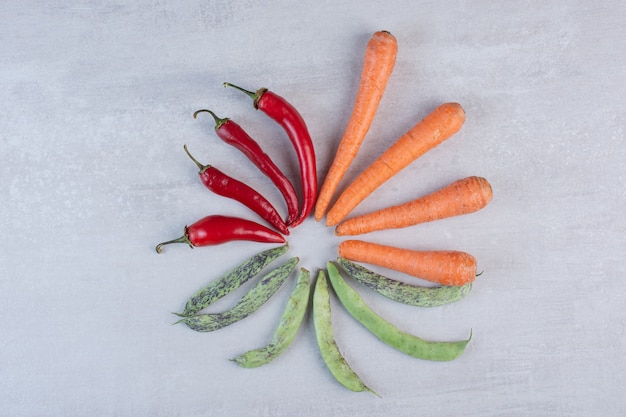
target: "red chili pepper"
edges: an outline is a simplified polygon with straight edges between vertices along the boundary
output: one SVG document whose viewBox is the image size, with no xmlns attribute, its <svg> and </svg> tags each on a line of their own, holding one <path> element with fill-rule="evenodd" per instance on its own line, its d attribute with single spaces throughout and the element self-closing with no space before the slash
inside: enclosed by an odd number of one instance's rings
<svg viewBox="0 0 626 417">
<path fill-rule="evenodd" d="M 220 244 L 235 240 L 244 240 L 269 243 L 285 243 L 284 237 L 278 233 L 266 227 L 252 221 L 240 218 L 217 215 L 210 215 L 190 225 L 185 227 L 183 236 L 177 239 L 161 243 L 156 246 L 156 251 L 161 254 L 162 246 L 172 243 L 186 243 L 191 247 L 214 245 Z"/>
<path fill-rule="evenodd" d="M 244 183 L 229 176 L 213 166 L 209 165 L 204 165 L 197 161 L 189 152 L 185 144 L 184 149 L 187 154 L 196 164 L 200 170 L 198 174 L 203 184 L 210 190 L 219 195 L 236 200 L 252 210 L 284 234 L 288 235 L 289 233 L 287 226 L 277 211 L 268 200 L 255 190 Z"/>
<path fill-rule="evenodd" d="M 304 120 L 298 111 L 288 102 L 283 98 L 265 88 L 252 92 L 229 83 L 224 83 L 224 86 L 229 86 L 237 89 L 245 93 L 252 98 L 254 107 L 262 111 L 272 119 L 282 126 L 288 135 L 295 150 L 299 161 L 303 195 L 303 205 L 298 218 L 290 225 L 294 227 L 301 223 L 313 210 L 317 196 L 317 182 L 316 163 L 313 143 Z"/>
<path fill-rule="evenodd" d="M 253 140 L 242 127 L 228 118 L 219 118 L 210 110 L 203 109 L 195 112 L 193 116 L 196 118 L 197 114 L 201 112 L 207 112 L 211 114 L 216 122 L 215 129 L 218 136 L 226 143 L 238 149 L 264 174 L 272 181 L 284 197 L 287 207 L 288 213 L 287 220 L 284 222 L 288 225 L 294 221 L 298 214 L 299 205 L 297 194 L 293 185 L 254 139 Z"/>
</svg>

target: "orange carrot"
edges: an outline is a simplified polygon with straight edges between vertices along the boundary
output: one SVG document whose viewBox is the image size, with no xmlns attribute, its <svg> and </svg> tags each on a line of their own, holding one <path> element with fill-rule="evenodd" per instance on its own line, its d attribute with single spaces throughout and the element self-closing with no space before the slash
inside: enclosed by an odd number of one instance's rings
<svg viewBox="0 0 626 417">
<path fill-rule="evenodd" d="M 374 33 L 367 44 L 361 76 L 352 114 L 320 191 L 316 205 L 314 216 L 317 221 L 321 220 L 339 183 L 342 179 L 356 155 L 370 127 L 382 96 L 395 64 L 397 52 L 397 42 L 394 36 L 385 30 Z"/>
<path fill-rule="evenodd" d="M 458 180 L 426 196 L 398 205 L 389 207 L 360 216 L 346 220 L 338 225 L 335 231 L 336 235 L 357 235 L 385 229 L 406 227 L 422 223 L 475 212 L 486 206 L 492 198 L 492 188 L 485 178 L 473 176 Z"/>
<path fill-rule="evenodd" d="M 334 226 L 340 222 L 362 201 L 381 185 L 416 159 L 459 131 L 465 120 L 465 112 L 459 103 L 445 103 L 437 108 L 404 134 L 354 180 L 342 194 L 328 213 L 326 222 L 327 226 Z"/>
<path fill-rule="evenodd" d="M 456 251 L 419 251 L 382 245 L 356 240 L 347 240 L 340 243 L 338 250 L 339 256 L 355 262 L 363 262 L 391 269 L 446 286 L 460 286 L 473 282 L 476 276 L 476 262 L 473 256 L 464 252 Z"/>
</svg>

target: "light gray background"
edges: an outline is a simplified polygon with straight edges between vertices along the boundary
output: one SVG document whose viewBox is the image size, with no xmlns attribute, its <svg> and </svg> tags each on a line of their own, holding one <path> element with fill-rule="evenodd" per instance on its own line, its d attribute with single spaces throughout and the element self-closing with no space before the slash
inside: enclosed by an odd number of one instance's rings
<svg viewBox="0 0 626 417">
<path fill-rule="evenodd" d="M 626 76 L 626 7 L 624 1 L 347 1 L 287 2 L 289 1 L 41 1 L 5 2 L 0 19 L 0 191 L 2 198 L 0 214 L 0 408 L 5 416 L 117 416 L 360 416 L 365 415 L 420 416 L 623 416 L 626 412 L 624 389 L 625 314 L 624 107 Z M 461 249 L 476 255 L 482 273 L 466 300 L 430 310 L 401 306 L 359 288 L 374 309 L 404 329 L 428 339 L 452 340 L 475 335 L 461 359 L 445 364 L 412 359 L 380 343 L 333 302 L 337 339 L 352 366 L 383 398 L 349 392 L 334 381 L 318 354 L 310 316 L 290 349 L 271 365 L 255 370 L 240 369 L 227 359 L 268 341 L 292 286 L 288 284 L 258 314 L 216 333 L 200 334 L 172 323 L 187 297 L 199 287 L 265 246 L 245 242 L 191 250 L 183 245 L 168 247 L 158 256 L 154 244 L 181 235 L 183 226 L 207 214 L 232 213 L 254 219 L 245 209 L 204 190 L 181 146 L 186 143 L 199 160 L 211 163 L 257 187 L 282 210 L 280 195 L 238 152 L 217 140 L 209 117 L 191 118 L 193 111 L 206 106 L 246 127 L 297 183 L 297 165 L 286 136 L 237 91 L 221 88 L 225 80 L 253 89 L 264 85 L 289 99 L 304 114 L 317 149 L 319 178 L 323 178 L 351 111 L 365 45 L 371 33 L 382 28 L 393 32 L 399 41 L 398 62 L 372 128 L 347 178 L 352 178 L 398 137 L 442 101 L 459 101 L 467 111 L 467 121 L 460 133 L 407 168 L 356 209 L 360 213 L 421 195 L 467 175 L 484 175 L 493 185 L 495 200 L 480 213 L 397 231 L 369 234 L 368 240 L 419 249 Z M 310 218 L 290 236 L 291 254 L 301 256 L 301 265 L 315 271 L 336 256 L 338 237 Z M 234 300 L 221 300 L 214 310 L 230 307 Z"/>
</svg>

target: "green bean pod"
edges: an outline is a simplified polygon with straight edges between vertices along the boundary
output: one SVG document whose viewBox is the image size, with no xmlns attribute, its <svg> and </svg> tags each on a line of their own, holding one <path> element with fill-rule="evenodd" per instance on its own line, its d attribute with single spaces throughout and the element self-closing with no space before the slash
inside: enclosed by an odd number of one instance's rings
<svg viewBox="0 0 626 417">
<path fill-rule="evenodd" d="M 264 268 L 273 261 L 288 251 L 288 244 L 285 245 L 263 251 L 249 258 L 239 265 L 227 273 L 214 280 L 191 296 L 186 303 L 183 312 L 177 315 L 184 317 L 188 317 L 193 315 L 212 304 L 216 301 L 238 288 L 250 279 L 255 276 Z"/>
<path fill-rule="evenodd" d="M 208 314 L 201 314 L 183 318 L 178 323 L 183 322 L 193 330 L 201 332 L 210 332 L 220 329 L 243 319 L 247 317 L 256 311 L 277 292 L 282 285 L 299 262 L 299 258 L 294 257 L 281 266 L 274 269 L 268 273 L 247 293 L 239 300 L 235 306 L 228 310 L 220 313 Z"/>
<path fill-rule="evenodd" d="M 468 295 L 472 287 L 471 283 L 460 286 L 446 286 L 430 287 L 416 286 L 388 278 L 346 259 L 342 257 L 338 257 L 336 261 L 347 274 L 360 283 L 367 287 L 392 300 L 408 305 L 422 307 L 432 307 L 439 306 L 455 302 L 463 298 Z"/>
<path fill-rule="evenodd" d="M 378 394 L 365 385 L 358 375 L 351 368 L 340 351 L 334 337 L 331 318 L 330 295 L 326 274 L 324 270 L 320 270 L 316 282 L 313 297 L 313 316 L 315 332 L 319 348 L 323 359 L 326 365 L 336 380 L 349 390 L 356 392 L 368 391 L 378 396 Z"/>
<path fill-rule="evenodd" d="M 386 344 L 411 356 L 422 359 L 436 361 L 447 361 L 455 359 L 462 354 L 471 337 L 465 340 L 452 342 L 437 342 L 427 341 L 403 331 L 384 319 L 372 310 L 355 290 L 348 285 L 340 275 L 336 266 L 328 261 L 327 268 L 332 285 L 342 304 L 352 316 Z"/>
<path fill-rule="evenodd" d="M 246 368 L 255 368 L 266 364 L 277 358 L 281 353 L 285 351 L 294 339 L 301 325 L 307 309 L 310 295 L 310 272 L 301 267 L 296 285 L 291 295 L 288 300 L 278 325 L 268 345 L 258 349 L 248 351 L 232 359 L 235 362 L 240 366 Z"/>
</svg>

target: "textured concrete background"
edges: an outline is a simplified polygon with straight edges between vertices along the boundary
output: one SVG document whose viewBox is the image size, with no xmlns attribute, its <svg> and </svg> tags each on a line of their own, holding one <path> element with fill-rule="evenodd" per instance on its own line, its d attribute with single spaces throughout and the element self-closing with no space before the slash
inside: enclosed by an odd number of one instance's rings
<svg viewBox="0 0 626 417">
<path fill-rule="evenodd" d="M 133 2 L 93 1 L 26 1 L 5 3 L 0 19 L 0 196 L 0 335 L 0 410 L 10 416 L 294 416 L 415 416 L 625 416 L 626 268 L 624 101 L 626 94 L 626 7 L 623 1 L 588 2 L 584 1 L 407 1 L 287 2 L 142 0 Z M 360 213 L 424 194 L 466 175 L 483 175 L 493 184 L 495 199 L 480 213 L 397 231 L 372 233 L 367 240 L 420 249 L 460 249 L 476 255 L 482 274 L 467 299 L 442 308 L 418 309 L 399 305 L 360 289 L 370 306 L 400 327 L 428 339 L 451 340 L 466 337 L 472 328 L 474 337 L 463 356 L 450 364 L 414 360 L 380 343 L 333 302 L 337 339 L 352 366 L 383 398 L 349 392 L 334 381 L 318 354 L 310 316 L 290 349 L 271 365 L 255 370 L 238 369 L 228 358 L 266 343 L 290 291 L 289 284 L 254 316 L 218 332 L 202 335 L 172 323 L 188 295 L 262 246 L 240 242 L 210 249 L 170 246 L 158 256 L 153 245 L 181 234 L 183 226 L 207 214 L 230 213 L 251 217 L 244 208 L 204 191 L 182 147 L 185 142 L 200 161 L 211 162 L 255 186 L 282 209 L 280 196 L 237 151 L 218 142 L 208 117 L 191 118 L 193 111 L 206 106 L 243 124 L 298 183 L 297 165 L 284 133 L 251 107 L 247 97 L 221 86 L 227 80 L 252 89 L 265 85 L 287 98 L 302 111 L 317 147 L 319 177 L 323 178 L 351 110 L 367 38 L 379 28 L 393 32 L 399 41 L 398 62 L 372 128 L 348 176 L 349 180 L 426 113 L 444 101 L 459 101 L 466 109 L 467 121 L 460 133 L 407 168 L 356 209 Z M 337 239 L 330 230 L 310 219 L 290 236 L 291 254 L 302 257 L 301 265 L 314 271 L 336 256 Z M 214 310 L 228 308 L 235 301 L 223 299 Z"/>
</svg>

